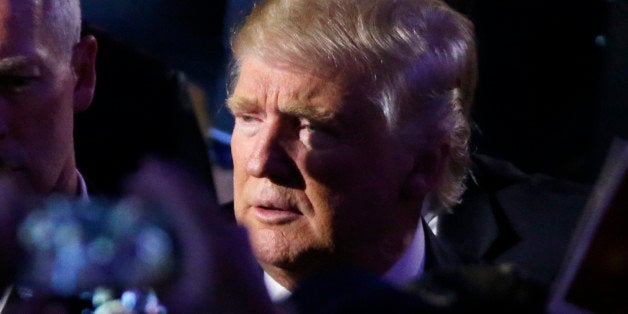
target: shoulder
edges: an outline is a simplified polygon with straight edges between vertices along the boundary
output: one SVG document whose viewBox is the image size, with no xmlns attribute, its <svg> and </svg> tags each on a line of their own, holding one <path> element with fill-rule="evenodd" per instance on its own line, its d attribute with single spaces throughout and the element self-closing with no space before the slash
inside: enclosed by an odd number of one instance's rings
<svg viewBox="0 0 628 314">
<path fill-rule="evenodd" d="M 473 160 L 473 177 L 460 205 L 454 208 L 452 214 L 445 214 L 439 217 L 439 238 L 450 245 L 465 259 L 475 259 L 490 263 L 513 263 L 534 274 L 541 281 L 550 282 L 559 266 L 571 234 L 576 224 L 589 192 L 588 186 L 540 174 L 526 174 L 508 162 L 481 155 L 474 155 Z"/>
</svg>

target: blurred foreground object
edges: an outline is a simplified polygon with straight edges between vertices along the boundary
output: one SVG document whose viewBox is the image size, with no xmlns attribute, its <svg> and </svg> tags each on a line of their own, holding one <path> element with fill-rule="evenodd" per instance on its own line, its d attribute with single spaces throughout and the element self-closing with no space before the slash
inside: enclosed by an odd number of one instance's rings
<svg viewBox="0 0 628 314">
<path fill-rule="evenodd" d="M 27 271 L 21 274 L 18 285 L 28 287 L 35 287 L 35 293 L 62 295 L 79 295 L 84 291 L 100 285 L 118 289 L 129 287 L 140 287 L 161 282 L 173 274 L 176 261 L 173 235 L 167 218 L 157 204 L 149 204 L 138 198 L 130 198 L 115 202 L 103 200 L 93 200 L 89 202 L 71 202 L 63 198 L 51 198 L 41 207 L 31 211 L 21 224 L 18 231 L 19 243 L 26 253 L 28 262 Z"/>
<path fill-rule="evenodd" d="M 597 313 L 628 313 L 626 298 L 628 292 L 628 244 L 625 240 L 628 227 L 628 165 L 628 140 L 614 139 L 604 165 L 570 242 L 569 250 L 563 261 L 560 274 L 552 288 L 550 307 L 551 313 L 578 313 L 590 311 Z"/>
<path fill-rule="evenodd" d="M 295 290 L 293 295 L 283 304 L 288 310 L 301 314 L 360 313 L 532 313 L 542 313 L 545 307 L 546 291 L 540 284 L 517 271 L 509 265 L 487 266 L 452 266 L 434 268 L 426 272 L 423 277 L 401 289 L 394 287 L 369 273 L 353 269 L 329 269 L 311 277 Z"/>
<path fill-rule="evenodd" d="M 172 165 L 153 161 L 145 162 L 139 172 L 130 180 L 127 197 L 119 200 L 93 198 L 90 202 L 74 202 L 58 197 L 39 200 L 21 208 L 29 213 L 20 221 L 16 246 L 24 253 L 12 260 L 18 270 L 13 295 L 7 305 L 7 312 L 36 313 L 55 307 L 73 313 L 91 306 L 101 311 L 106 309 L 133 310 L 137 313 L 181 313 L 270 311 L 272 308 L 262 284 L 261 274 L 252 257 L 245 232 L 222 218 L 217 212 L 215 200 L 202 185 L 197 184 L 183 171 Z"/>
</svg>

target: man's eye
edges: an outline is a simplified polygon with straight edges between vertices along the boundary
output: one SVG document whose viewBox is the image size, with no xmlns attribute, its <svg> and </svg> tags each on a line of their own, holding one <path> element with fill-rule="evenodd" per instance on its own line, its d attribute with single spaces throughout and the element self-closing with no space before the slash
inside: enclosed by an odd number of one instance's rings
<svg viewBox="0 0 628 314">
<path fill-rule="evenodd" d="M 261 118 L 259 115 L 248 113 L 243 113 L 239 114 L 235 114 L 236 121 L 234 128 L 234 133 L 237 132 L 247 136 L 251 136 L 255 134 L 259 129 L 262 122 Z"/>
<path fill-rule="evenodd" d="M 308 121 L 301 121 L 299 133 L 299 137 L 301 141 L 304 145 L 310 149 L 315 150 L 322 150 L 329 149 L 334 147 L 338 144 L 339 140 L 337 133 L 333 131 L 333 129 L 323 124 L 319 124 Z"/>
<path fill-rule="evenodd" d="M 255 124 L 255 123 L 260 121 L 261 118 L 260 115 L 253 113 L 243 113 L 239 114 L 235 114 L 236 122 L 239 123 L 246 125 Z"/>
<path fill-rule="evenodd" d="M 29 76 L 8 76 L 4 77 L 0 77 L 0 87 L 14 90 L 18 90 L 18 91 L 26 87 L 36 79 L 35 77 Z"/>
<path fill-rule="evenodd" d="M 300 128 L 311 133 L 317 132 L 324 133 L 331 135 L 333 134 L 333 132 L 331 128 L 325 125 L 320 123 L 316 123 L 309 121 L 301 121 L 300 124 Z"/>
<path fill-rule="evenodd" d="M 240 120 L 241 118 L 243 122 L 251 122 L 255 120 L 255 117 L 251 115 L 245 114 L 244 115 L 240 115 Z"/>
<path fill-rule="evenodd" d="M 309 132 L 311 132 L 311 133 L 316 131 L 320 129 L 315 126 L 311 124 L 306 124 L 302 126 L 302 128 Z"/>
<path fill-rule="evenodd" d="M 239 122 L 245 124 L 253 124 L 259 121 L 260 121 L 260 119 L 259 115 L 247 113 L 245 114 L 240 114 L 236 115 L 236 122 Z"/>
</svg>

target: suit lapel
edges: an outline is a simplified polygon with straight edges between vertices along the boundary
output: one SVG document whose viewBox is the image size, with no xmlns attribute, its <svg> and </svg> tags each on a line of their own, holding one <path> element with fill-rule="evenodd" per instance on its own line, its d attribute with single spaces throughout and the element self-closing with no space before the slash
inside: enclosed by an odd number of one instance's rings
<svg viewBox="0 0 628 314">
<path fill-rule="evenodd" d="M 495 243 L 499 243 L 500 229 L 499 223 L 495 212 L 500 210 L 494 208 L 499 205 L 497 200 L 489 193 L 479 191 L 479 187 L 476 186 L 471 192 L 472 197 L 467 197 L 464 202 L 455 208 L 453 214 L 444 214 L 439 217 L 439 238 L 461 255 L 462 259 L 467 262 L 473 262 L 478 261 L 484 258 L 487 252 L 491 252 L 495 250 Z"/>
<path fill-rule="evenodd" d="M 427 271 L 434 268 L 448 266 L 456 265 L 461 263 L 460 258 L 450 249 L 435 236 L 423 218 L 422 221 L 425 238 L 425 265 L 424 270 Z"/>
<path fill-rule="evenodd" d="M 587 194 L 586 189 L 576 186 L 572 186 L 561 181 L 541 176 L 534 176 L 530 182 L 511 186 L 500 191 L 495 195 L 509 224 L 519 237 L 519 241 L 503 251 L 495 261 L 500 262 L 516 262 L 534 278 L 544 283 L 550 283 L 562 261 L 566 248 L 578 219 Z"/>
</svg>

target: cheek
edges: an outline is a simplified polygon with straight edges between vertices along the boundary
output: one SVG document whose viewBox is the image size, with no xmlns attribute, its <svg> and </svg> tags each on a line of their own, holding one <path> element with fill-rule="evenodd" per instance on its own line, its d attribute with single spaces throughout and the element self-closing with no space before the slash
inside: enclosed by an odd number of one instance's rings
<svg viewBox="0 0 628 314">
<path fill-rule="evenodd" d="M 251 147 L 253 143 L 249 143 L 241 138 L 234 132 L 231 143 L 231 153 L 233 162 L 234 178 L 234 182 L 242 180 L 246 174 L 246 166 Z"/>
<path fill-rule="evenodd" d="M 51 168 L 60 167 L 59 163 L 64 162 L 68 155 L 73 153 L 73 113 L 71 91 L 63 91 L 51 87 L 38 89 L 34 92 L 32 97 L 24 98 L 21 103 L 29 110 L 24 109 L 21 119 L 21 121 L 27 121 L 20 126 L 24 148 L 30 151 L 30 159 L 35 162 L 47 164 L 46 168 Z"/>
<path fill-rule="evenodd" d="M 244 186 L 248 176 L 246 168 L 248 157 L 250 152 L 249 145 L 234 133 L 231 144 L 231 151 L 233 163 L 233 188 L 236 216 L 241 212 L 239 203 L 243 203 Z"/>
<path fill-rule="evenodd" d="M 47 94 L 37 100 L 41 102 L 35 105 L 37 109 L 34 113 L 35 120 L 37 125 L 35 128 L 38 133 L 34 135 L 39 137 L 43 142 L 48 142 L 51 148 L 57 145 L 66 145 L 71 144 L 73 125 L 73 111 L 70 98 L 65 95 L 53 94 Z"/>
<path fill-rule="evenodd" d="M 328 203 L 330 208 L 365 208 L 389 206 L 395 202 L 398 196 L 402 180 L 402 176 L 390 165 L 396 162 L 387 156 L 385 149 L 379 152 L 373 151 L 366 151 L 359 148 L 340 149 L 333 153 L 327 153 L 311 154 L 306 160 L 306 178 L 307 184 L 311 189 L 309 193 L 311 198 L 317 198 L 322 203 Z"/>
<path fill-rule="evenodd" d="M 334 152 L 324 153 L 310 153 L 306 159 L 302 174 L 305 180 L 306 191 L 305 192 L 316 213 L 316 219 L 321 223 L 331 224 L 337 219 L 341 211 L 347 207 L 347 205 L 355 201 L 355 196 L 362 197 L 365 195 L 358 196 L 355 192 L 361 190 L 360 186 L 365 182 L 360 176 L 362 172 L 357 164 L 353 154 L 350 153 L 346 150 L 340 149 Z"/>
<path fill-rule="evenodd" d="M 42 81 L 35 84 L 20 95 L 16 96 L 15 102 L 20 104 L 25 115 L 29 115 L 31 120 L 38 120 L 39 124 L 48 126 L 67 124 L 66 121 L 73 116 L 73 89 L 70 81 L 58 79 L 43 79 Z"/>
<path fill-rule="evenodd" d="M 305 158 L 305 169 L 309 177 L 323 185 L 327 186 L 331 189 L 344 189 L 348 184 L 354 185 L 363 183 L 369 171 L 373 171 L 373 162 L 364 158 L 359 149 L 351 148 L 340 148 L 332 151 L 320 152 L 311 152 Z"/>
</svg>

